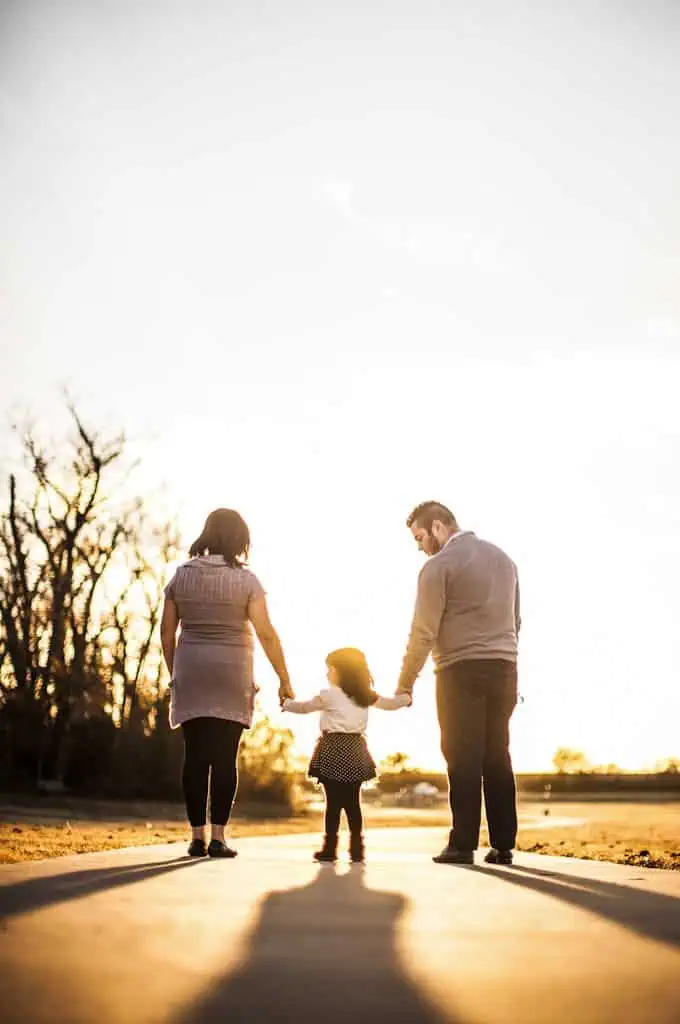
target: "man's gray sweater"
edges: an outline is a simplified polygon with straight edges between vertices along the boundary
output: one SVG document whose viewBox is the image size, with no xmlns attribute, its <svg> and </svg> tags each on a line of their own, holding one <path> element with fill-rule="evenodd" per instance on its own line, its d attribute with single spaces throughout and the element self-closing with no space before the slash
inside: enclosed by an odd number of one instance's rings
<svg viewBox="0 0 680 1024">
<path fill-rule="evenodd" d="M 398 686 L 399 690 L 410 691 L 428 656 L 432 652 L 436 672 L 461 660 L 498 659 L 517 661 L 517 640 L 520 624 L 518 575 L 514 562 L 498 547 L 477 537 L 472 531 L 456 533 L 440 552 L 428 559 L 419 576 L 417 597 L 412 626 Z"/>
</svg>

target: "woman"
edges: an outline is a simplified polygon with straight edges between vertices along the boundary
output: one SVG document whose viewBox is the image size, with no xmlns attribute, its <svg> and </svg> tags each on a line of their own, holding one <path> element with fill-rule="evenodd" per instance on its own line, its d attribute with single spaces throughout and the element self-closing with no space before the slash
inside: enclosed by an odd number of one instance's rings
<svg viewBox="0 0 680 1024">
<path fill-rule="evenodd" d="M 251 726 L 256 688 L 253 676 L 253 640 L 250 622 L 280 681 L 279 700 L 294 696 L 279 638 L 270 621 L 264 591 L 257 577 L 245 566 L 250 544 L 249 529 L 240 515 L 231 509 L 216 509 L 208 517 L 200 537 L 190 546 L 190 560 L 180 566 L 167 586 L 161 624 L 161 639 L 164 657 L 171 676 L 170 726 L 182 728 L 185 752 L 182 783 L 192 835 L 189 856 L 235 857 L 237 852 L 226 845 L 224 835 L 236 791 L 238 747 L 243 729 Z M 205 847 L 206 809 L 210 776 L 211 843 Z M 181 635 L 176 644 L 177 627 L 181 624 Z"/>
</svg>

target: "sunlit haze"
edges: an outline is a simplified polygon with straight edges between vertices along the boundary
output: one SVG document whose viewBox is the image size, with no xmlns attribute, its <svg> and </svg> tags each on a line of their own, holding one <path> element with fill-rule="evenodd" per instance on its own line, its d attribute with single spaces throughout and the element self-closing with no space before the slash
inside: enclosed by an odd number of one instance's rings
<svg viewBox="0 0 680 1024">
<path fill-rule="evenodd" d="M 325 684 L 324 656 L 332 647 L 363 647 L 381 692 L 393 692 L 408 632 L 421 556 L 404 522 L 414 504 L 431 497 L 450 505 L 462 526 L 504 547 L 519 566 L 522 597 L 520 688 L 525 699 L 513 718 L 513 753 L 518 770 L 546 770 L 560 744 L 583 750 L 591 760 L 641 768 L 680 751 L 678 656 L 680 549 L 680 199 L 680 7 L 668 2 L 591 4 L 414 2 L 329 4 L 295 1 L 121 3 L 5 0 L 0 9 L 0 320 L 2 352 L 2 436 L 10 446 L 10 420 L 26 411 L 54 437 L 67 428 L 60 389 L 66 384 L 89 424 L 126 432 L 142 462 L 137 486 L 156 497 L 158 516 L 177 514 L 187 547 L 214 506 L 237 507 L 252 528 L 251 566 L 265 586 L 298 697 L 309 697 Z M 429 664 L 409 712 L 372 713 L 369 738 L 376 759 L 401 749 L 422 767 L 441 767 Z M 311 749 L 317 718 L 286 718 L 277 709 L 274 673 L 258 653 L 262 709 L 296 730 L 300 752 Z"/>
</svg>

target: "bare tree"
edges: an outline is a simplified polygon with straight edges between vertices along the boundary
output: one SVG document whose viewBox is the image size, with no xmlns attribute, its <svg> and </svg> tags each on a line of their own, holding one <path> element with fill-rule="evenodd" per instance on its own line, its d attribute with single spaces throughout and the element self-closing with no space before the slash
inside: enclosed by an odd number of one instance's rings
<svg viewBox="0 0 680 1024">
<path fill-rule="evenodd" d="M 176 524 L 167 523 L 154 529 L 146 544 L 139 536 L 130 547 L 128 558 L 129 572 L 126 583 L 108 613 L 105 629 L 113 684 L 113 715 L 123 731 L 141 729 L 148 732 L 153 726 L 164 697 L 164 668 L 157 633 L 163 603 L 165 567 L 179 556 L 179 539 Z"/>
<path fill-rule="evenodd" d="M 72 723 L 81 716 L 112 713 L 117 706 L 116 679 L 121 683 L 123 716 L 128 719 L 136 713 L 141 685 L 152 661 L 160 659 L 153 640 L 161 602 L 162 557 L 170 555 L 177 540 L 169 527 L 146 550 L 142 540 L 148 531 L 140 498 L 120 499 L 132 468 L 127 464 L 125 438 L 121 435 L 108 439 L 87 428 L 73 406 L 68 407 L 75 431 L 67 455 L 50 453 L 31 428 L 23 436 L 23 449 L 28 478 L 22 494 L 16 474 L 10 477 L 7 511 L 0 513 L 0 708 L 12 731 L 23 722 L 34 737 L 40 732 L 39 757 L 42 769 L 63 780 Z"/>
</svg>

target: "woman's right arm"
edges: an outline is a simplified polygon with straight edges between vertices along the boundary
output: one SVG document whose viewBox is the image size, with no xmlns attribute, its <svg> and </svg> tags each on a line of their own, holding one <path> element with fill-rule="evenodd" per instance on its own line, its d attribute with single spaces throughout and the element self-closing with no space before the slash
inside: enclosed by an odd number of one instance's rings
<svg viewBox="0 0 680 1024">
<path fill-rule="evenodd" d="M 170 675 L 172 678 L 173 672 L 177 630 L 179 623 L 179 615 L 177 606 L 172 598 L 166 596 L 163 608 L 160 627 L 161 643 L 163 654 Z"/>
<path fill-rule="evenodd" d="M 265 653 L 280 681 L 279 692 L 279 699 L 294 698 L 294 692 L 291 685 L 283 651 L 279 637 L 270 620 L 266 599 L 263 593 L 251 598 L 248 604 L 248 618 L 252 623 L 259 641 Z"/>
</svg>

